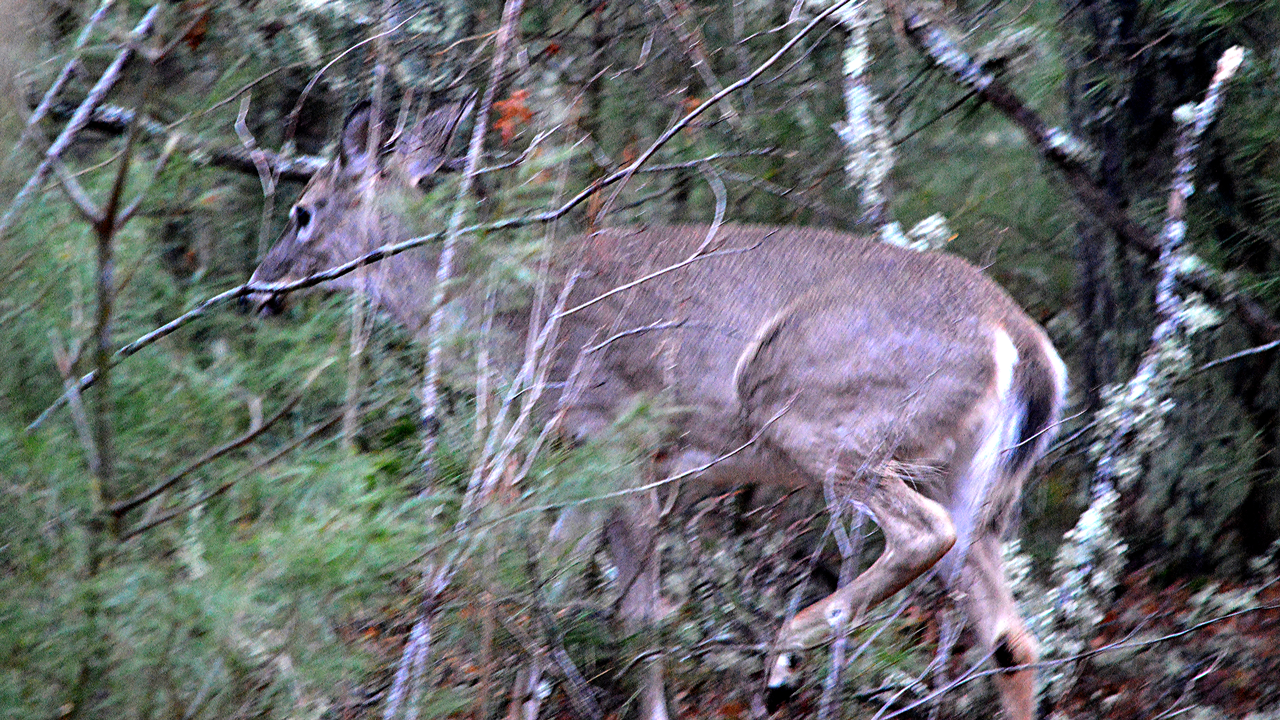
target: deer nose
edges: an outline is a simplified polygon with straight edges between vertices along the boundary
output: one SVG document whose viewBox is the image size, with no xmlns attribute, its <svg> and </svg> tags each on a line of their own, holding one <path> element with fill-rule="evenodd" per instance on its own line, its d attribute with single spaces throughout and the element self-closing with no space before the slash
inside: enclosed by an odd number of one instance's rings
<svg viewBox="0 0 1280 720">
<path fill-rule="evenodd" d="M 254 314 L 261 317 L 271 317 L 281 314 L 286 306 L 285 296 L 275 293 L 259 292 L 261 293 L 253 293 L 243 296 L 239 299 L 239 308 L 242 312 Z"/>
</svg>

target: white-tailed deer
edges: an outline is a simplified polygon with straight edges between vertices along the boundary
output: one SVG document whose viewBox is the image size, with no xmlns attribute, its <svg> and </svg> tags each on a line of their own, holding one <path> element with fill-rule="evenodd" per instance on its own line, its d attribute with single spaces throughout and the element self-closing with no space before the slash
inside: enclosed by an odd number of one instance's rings
<svg viewBox="0 0 1280 720">
<path fill-rule="evenodd" d="M 611 422 L 639 394 L 665 394 L 681 412 L 660 472 L 681 472 L 723 457 L 700 474 L 717 483 L 829 486 L 843 502 L 867 511 L 884 533 L 884 551 L 863 574 L 798 614 L 780 630 L 768 673 L 771 687 L 791 682 L 790 652 L 818 645 L 936 565 L 958 591 L 976 637 L 1005 671 L 995 676 L 1006 717 L 1027 720 L 1034 714 L 1034 670 L 1019 667 L 1037 661 L 1037 646 L 1017 612 L 1002 570 L 999 543 L 1028 472 L 1050 442 L 1063 405 L 1066 370 L 1046 335 L 1005 292 L 970 264 L 947 254 L 913 252 L 852 235 L 816 229 L 726 225 L 722 227 L 613 228 L 572 239 L 574 266 L 552 264 L 552 280 L 576 273 L 570 308 L 663 267 L 671 269 L 563 317 L 548 384 L 563 387 L 582 352 L 590 354 L 590 378 L 579 376 L 573 392 L 558 391 L 570 404 L 560 432 L 585 438 Z M 403 196 L 447 163 L 446 147 L 467 109 L 453 104 L 430 113 L 391 146 L 370 154 L 368 108 L 355 111 L 344 127 L 338 157 L 313 179 L 292 209 L 288 229 L 251 277 L 254 284 L 293 280 L 350 260 L 381 244 L 410 237 Z M 437 260 L 436 250 L 424 249 L 393 257 L 366 271 L 337 279 L 331 285 L 364 291 L 413 332 L 425 328 Z M 659 590 L 650 525 L 637 507 L 616 517 L 605 530 L 625 591 L 620 611 L 633 625 L 652 620 Z M 647 720 L 666 717 L 660 668 L 653 666 L 641 708 Z M 528 307 L 502 310 L 494 324 L 519 339 L 529 330 Z M 461 281 L 452 298 L 463 313 L 480 308 L 482 291 Z M 275 307 L 278 297 L 262 292 L 253 298 L 266 310 Z"/>
</svg>

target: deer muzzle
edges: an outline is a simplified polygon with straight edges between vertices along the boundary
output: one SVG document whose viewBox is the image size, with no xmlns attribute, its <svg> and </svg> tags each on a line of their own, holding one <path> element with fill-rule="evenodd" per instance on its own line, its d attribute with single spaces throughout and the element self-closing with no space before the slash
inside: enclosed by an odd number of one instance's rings
<svg viewBox="0 0 1280 720">
<path fill-rule="evenodd" d="M 272 317 L 280 314 L 286 309 L 286 298 L 283 294 L 264 292 L 245 295 L 241 300 L 241 307 L 259 317 Z"/>
<path fill-rule="evenodd" d="M 250 292 L 240 298 L 240 306 L 243 311 L 262 317 L 269 317 L 281 314 L 287 306 L 287 299 L 286 294 L 268 291 Z M 269 280 L 259 277 L 259 272 L 255 272 L 249 281 L 249 285 L 260 285 L 272 282 L 277 282 L 281 279 Z"/>
</svg>

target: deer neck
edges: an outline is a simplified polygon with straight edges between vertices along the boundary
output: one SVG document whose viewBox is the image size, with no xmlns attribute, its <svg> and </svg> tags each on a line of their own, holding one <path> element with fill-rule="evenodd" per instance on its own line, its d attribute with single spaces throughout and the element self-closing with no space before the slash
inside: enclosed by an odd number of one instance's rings
<svg viewBox="0 0 1280 720">
<path fill-rule="evenodd" d="M 416 335 L 425 334 L 431 311 L 433 291 L 436 281 L 439 253 L 439 246 L 428 246 L 407 251 L 354 272 L 342 284 L 358 294 L 367 296 L 372 303 L 390 315 L 393 319 Z"/>
</svg>

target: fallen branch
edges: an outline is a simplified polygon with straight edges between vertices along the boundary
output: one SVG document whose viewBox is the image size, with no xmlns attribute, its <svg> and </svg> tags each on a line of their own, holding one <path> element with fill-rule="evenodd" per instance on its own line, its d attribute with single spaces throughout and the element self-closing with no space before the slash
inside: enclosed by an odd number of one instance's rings
<svg viewBox="0 0 1280 720">
<path fill-rule="evenodd" d="M 172 125 L 167 125 L 151 117 L 137 117 L 137 126 L 142 133 L 150 137 L 169 137 L 177 134 L 179 149 L 191 156 L 195 163 L 218 167 L 258 177 L 259 171 L 254 159 L 258 154 L 274 176 L 283 181 L 306 182 L 329 161 L 324 157 L 309 155 L 288 156 L 263 149 L 251 151 L 242 146 L 222 146 L 212 147 L 192 136 L 175 133 Z M 114 105 L 101 105 L 91 112 L 85 128 L 115 135 L 125 134 L 137 116 L 134 110 Z M 63 120 L 70 118 L 75 107 L 68 103 L 58 103 L 48 112 L 51 117 Z"/>
</svg>

